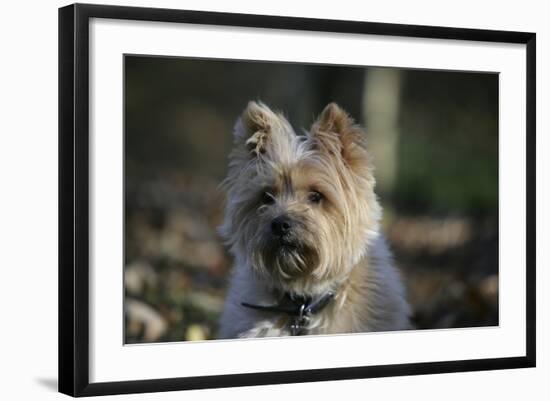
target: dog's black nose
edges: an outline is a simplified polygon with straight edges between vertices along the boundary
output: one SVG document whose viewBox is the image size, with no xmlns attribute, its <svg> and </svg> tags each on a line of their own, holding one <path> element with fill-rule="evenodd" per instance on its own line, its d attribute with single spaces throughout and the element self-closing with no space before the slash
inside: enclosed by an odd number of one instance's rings
<svg viewBox="0 0 550 401">
<path fill-rule="evenodd" d="M 285 216 L 280 216 L 272 220 L 271 225 L 271 229 L 273 234 L 278 236 L 282 236 L 286 234 L 290 231 L 291 227 L 291 222 L 289 218 Z"/>
</svg>

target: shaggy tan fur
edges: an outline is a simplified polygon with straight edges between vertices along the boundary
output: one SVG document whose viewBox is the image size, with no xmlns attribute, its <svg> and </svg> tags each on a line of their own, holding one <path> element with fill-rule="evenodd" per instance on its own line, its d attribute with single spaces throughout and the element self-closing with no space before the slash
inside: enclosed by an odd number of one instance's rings
<svg viewBox="0 0 550 401">
<path fill-rule="evenodd" d="M 318 298 L 328 291 L 335 291 L 335 299 L 324 309 L 309 320 L 307 334 L 364 332 L 378 330 L 395 330 L 409 328 L 409 310 L 400 278 L 379 228 L 381 209 L 374 192 L 375 182 L 363 131 L 339 105 L 332 103 L 326 107 L 307 133 L 298 136 L 283 115 L 274 112 L 262 103 L 250 102 L 235 126 L 234 145 L 224 186 L 227 192 L 225 219 L 220 231 L 226 240 L 235 258 L 235 265 L 221 322 L 220 337 L 227 338 L 289 335 L 288 317 L 282 314 L 247 309 L 240 304 L 246 302 L 264 305 L 276 303 L 284 293 Z M 282 216 L 292 223 L 284 242 L 273 235 L 273 221 Z"/>
</svg>

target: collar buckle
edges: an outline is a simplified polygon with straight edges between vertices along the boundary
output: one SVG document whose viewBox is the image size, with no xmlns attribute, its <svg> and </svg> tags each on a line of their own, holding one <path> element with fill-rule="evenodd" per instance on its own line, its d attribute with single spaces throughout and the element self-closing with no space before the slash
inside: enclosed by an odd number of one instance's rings
<svg viewBox="0 0 550 401">
<path fill-rule="evenodd" d="M 304 313 L 307 311 L 306 302 L 301 304 L 298 316 L 292 318 L 289 328 L 292 336 L 295 336 L 304 334 L 307 324 L 309 320 L 309 316 Z"/>
</svg>

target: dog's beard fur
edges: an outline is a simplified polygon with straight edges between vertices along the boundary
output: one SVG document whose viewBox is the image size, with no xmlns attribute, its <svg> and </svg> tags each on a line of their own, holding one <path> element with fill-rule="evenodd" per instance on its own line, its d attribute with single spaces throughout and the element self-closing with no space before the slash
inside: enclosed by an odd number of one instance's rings
<svg viewBox="0 0 550 401">
<path fill-rule="evenodd" d="M 300 136 L 296 134 L 283 115 L 275 113 L 262 103 L 250 102 L 235 126 L 234 148 L 231 154 L 228 175 L 224 183 L 228 198 L 222 232 L 237 260 L 246 264 L 267 285 L 277 290 L 298 294 L 315 295 L 336 287 L 346 280 L 351 270 L 365 254 L 369 242 L 377 235 L 380 209 L 374 194 L 374 181 L 362 131 L 344 111 L 335 104 L 329 104 L 314 123 L 309 131 Z M 278 229 L 277 219 L 283 219 L 289 226 L 284 229 Z"/>
</svg>

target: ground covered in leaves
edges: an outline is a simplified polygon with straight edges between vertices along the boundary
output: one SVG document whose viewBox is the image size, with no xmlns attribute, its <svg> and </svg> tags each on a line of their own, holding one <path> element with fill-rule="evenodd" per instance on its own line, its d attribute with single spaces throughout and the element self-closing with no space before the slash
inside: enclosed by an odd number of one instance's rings
<svg viewBox="0 0 550 401">
<path fill-rule="evenodd" d="M 126 343 L 212 339 L 216 337 L 218 319 L 222 310 L 227 280 L 232 260 L 216 232 L 222 213 L 223 197 L 216 182 L 182 176 L 134 185 L 128 184 L 126 218 L 126 263 L 124 275 L 125 291 Z M 413 320 L 417 328 L 426 329 L 498 325 L 498 243 L 496 221 L 478 221 L 471 217 L 459 216 L 408 216 L 397 214 L 387 205 L 384 223 L 384 229 L 407 287 L 409 299 L 414 311 Z"/>
</svg>

